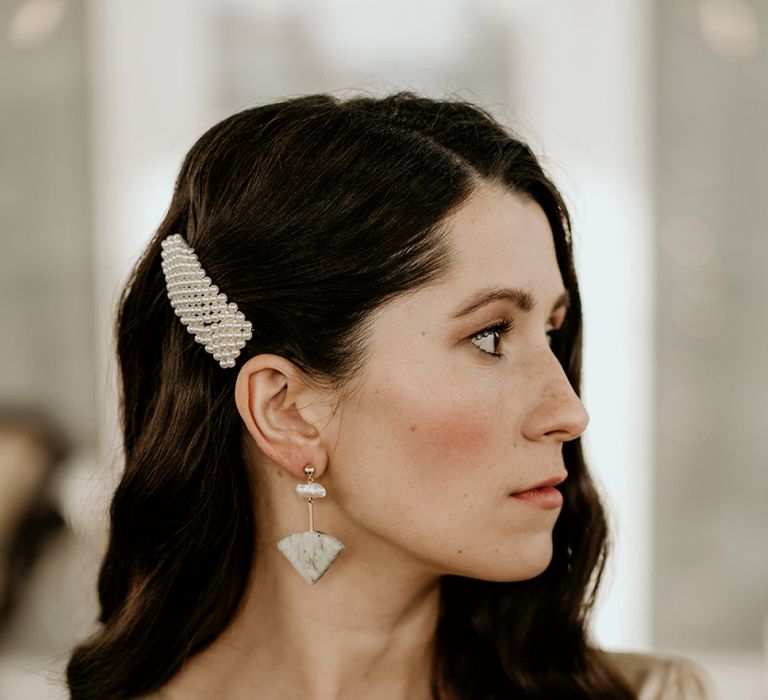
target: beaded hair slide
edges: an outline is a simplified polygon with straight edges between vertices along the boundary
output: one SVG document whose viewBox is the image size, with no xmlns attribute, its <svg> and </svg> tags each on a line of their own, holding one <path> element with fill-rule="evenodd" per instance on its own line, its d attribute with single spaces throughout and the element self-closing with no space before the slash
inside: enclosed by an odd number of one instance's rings
<svg viewBox="0 0 768 700">
<path fill-rule="evenodd" d="M 195 341 L 203 345 L 208 353 L 212 354 L 222 368 L 233 368 L 241 350 L 252 337 L 252 325 L 234 303 L 228 303 L 227 298 L 205 273 L 194 250 L 180 234 L 173 234 L 164 239 L 161 244 L 162 267 L 171 305 L 189 333 L 193 334 Z"/>
</svg>

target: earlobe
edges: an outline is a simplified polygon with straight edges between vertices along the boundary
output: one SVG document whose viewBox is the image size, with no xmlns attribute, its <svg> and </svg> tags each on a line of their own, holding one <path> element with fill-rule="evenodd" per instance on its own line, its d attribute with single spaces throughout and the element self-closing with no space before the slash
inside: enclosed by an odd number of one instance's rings
<svg viewBox="0 0 768 700">
<path fill-rule="evenodd" d="M 327 457 L 318 427 L 318 416 L 311 406 L 314 392 L 301 378 L 301 374 L 293 363 L 277 355 L 261 354 L 249 359 L 239 371 L 235 388 L 235 399 L 238 411 L 250 435 L 264 454 L 271 460 L 289 470 L 298 479 L 304 479 L 304 467 L 308 464 L 314 466 L 319 476 L 326 468 Z"/>
</svg>

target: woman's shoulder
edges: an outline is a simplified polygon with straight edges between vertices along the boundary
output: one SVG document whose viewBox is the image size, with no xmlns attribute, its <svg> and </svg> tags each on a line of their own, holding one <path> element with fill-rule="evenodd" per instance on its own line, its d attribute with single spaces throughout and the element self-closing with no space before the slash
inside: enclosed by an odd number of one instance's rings
<svg viewBox="0 0 768 700">
<path fill-rule="evenodd" d="M 678 654 L 664 654 L 637 652 L 600 650 L 600 652 L 627 681 L 637 693 L 638 700 L 719 700 L 713 679 L 706 669 L 691 658 Z"/>
</svg>

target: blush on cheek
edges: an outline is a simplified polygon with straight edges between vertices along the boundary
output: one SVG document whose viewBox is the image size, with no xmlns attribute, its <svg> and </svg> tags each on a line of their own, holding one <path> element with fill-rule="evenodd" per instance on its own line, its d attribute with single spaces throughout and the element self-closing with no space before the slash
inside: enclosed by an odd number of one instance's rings
<svg viewBox="0 0 768 700">
<path fill-rule="evenodd" d="M 421 413 L 421 420 L 412 414 L 409 417 L 407 436 L 408 447 L 419 464 L 444 471 L 451 471 L 455 469 L 466 470 L 476 465 L 480 466 L 493 453 L 494 445 L 500 438 L 490 417 L 482 412 L 464 407 L 447 410 L 443 407 L 435 407 L 433 411 L 425 411 Z"/>
</svg>

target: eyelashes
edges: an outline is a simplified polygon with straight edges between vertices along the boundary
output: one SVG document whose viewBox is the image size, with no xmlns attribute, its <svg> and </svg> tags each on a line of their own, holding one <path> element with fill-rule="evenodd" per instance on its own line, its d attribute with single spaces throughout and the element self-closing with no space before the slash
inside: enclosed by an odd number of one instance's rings
<svg viewBox="0 0 768 700">
<path fill-rule="evenodd" d="M 495 336 L 497 342 L 501 340 L 502 336 L 511 330 L 514 326 L 513 318 L 505 317 L 502 321 L 484 329 L 471 336 L 471 340 L 486 338 L 490 336 Z M 481 348 L 475 344 L 479 351 L 484 354 L 496 357 L 501 357 L 502 353 L 488 351 Z"/>
<path fill-rule="evenodd" d="M 513 319 L 509 317 L 505 317 L 501 321 L 479 331 L 471 336 L 470 340 L 481 339 L 492 337 L 494 338 L 494 348 L 503 337 L 514 328 L 514 323 Z M 560 328 L 551 330 L 546 333 L 550 340 L 549 346 L 553 348 L 563 337 L 567 323 L 567 319 Z M 485 350 L 473 342 L 478 351 L 486 355 L 498 358 L 503 357 L 503 353 Z"/>
</svg>

